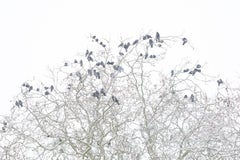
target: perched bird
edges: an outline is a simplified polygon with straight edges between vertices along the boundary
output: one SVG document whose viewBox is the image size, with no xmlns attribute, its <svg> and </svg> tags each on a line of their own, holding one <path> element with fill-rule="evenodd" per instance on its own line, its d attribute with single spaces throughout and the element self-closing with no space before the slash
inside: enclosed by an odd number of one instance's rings
<svg viewBox="0 0 240 160">
<path fill-rule="evenodd" d="M 33 86 L 30 86 L 29 89 L 29 93 L 32 89 L 33 91 Z"/>
<path fill-rule="evenodd" d="M 191 102 L 194 102 L 195 100 L 194 95 L 192 93 L 190 97 Z"/>
<path fill-rule="evenodd" d="M 130 45 L 129 41 L 128 43 L 123 45 L 124 48 L 127 53 L 127 51 Z"/>
<path fill-rule="evenodd" d="M 85 56 L 87 57 L 89 54 L 89 50 L 86 50 Z"/>
<path fill-rule="evenodd" d="M 90 69 L 87 70 L 89 76 L 92 76 L 92 70 Z"/>
<path fill-rule="evenodd" d="M 148 57 L 148 53 L 146 53 L 144 57 L 146 60 Z"/>
<path fill-rule="evenodd" d="M 98 42 L 99 41 L 96 37 L 95 41 Z"/>
<path fill-rule="evenodd" d="M 141 52 L 139 56 L 143 56 L 143 54 Z"/>
<path fill-rule="evenodd" d="M 197 63 L 196 68 L 201 68 L 201 66 L 202 65 L 198 64 Z"/>
<path fill-rule="evenodd" d="M 83 61 L 81 59 L 80 62 L 79 61 L 81 68 L 83 65 Z"/>
<path fill-rule="evenodd" d="M 93 58 L 90 56 L 88 56 L 87 59 L 89 61 L 93 61 Z"/>
<path fill-rule="evenodd" d="M 185 38 L 182 38 L 183 44 L 181 45 L 185 45 L 188 41 L 187 38 L 183 37 Z"/>
<path fill-rule="evenodd" d="M 143 36 L 143 40 L 147 40 L 145 39 L 153 38 L 151 36 L 147 34 L 148 35 Z"/>
<path fill-rule="evenodd" d="M 136 45 L 139 41 L 140 40 L 135 40 L 132 44 L 132 45 Z"/>
<path fill-rule="evenodd" d="M 50 87 L 50 88 L 51 93 L 54 89 L 54 86 L 52 84 Z"/>
<path fill-rule="evenodd" d="M 195 72 L 199 72 L 200 74 L 201 70 L 202 69 L 197 68 L 194 69 Z"/>
<path fill-rule="evenodd" d="M 64 64 L 65 67 L 69 65 L 68 64 L 66 61 Z"/>
<path fill-rule="evenodd" d="M 121 42 L 118 47 L 123 47 L 124 43 L 122 42 Z"/>
<path fill-rule="evenodd" d="M 105 48 L 106 46 L 107 45 L 103 44 L 102 47 Z"/>
<path fill-rule="evenodd" d="M 184 99 L 188 98 L 188 96 L 186 95 L 184 95 Z"/>
<path fill-rule="evenodd" d="M 171 70 L 171 78 L 174 74 L 174 70 Z"/>
<path fill-rule="evenodd" d="M 156 37 L 155 35 L 156 42 L 160 42 L 160 35 L 157 31 L 156 33 Z"/>
<path fill-rule="evenodd" d="M 94 39 L 97 37 L 95 35 L 91 37 Z"/>
<path fill-rule="evenodd" d="M 152 39 L 149 39 L 149 43 L 151 48 L 153 48 L 153 43 L 154 43 Z"/>
<path fill-rule="evenodd" d="M 27 82 L 25 85 L 26 88 L 29 88 L 30 86 Z"/>
<path fill-rule="evenodd" d="M 4 121 L 3 124 L 5 127 L 7 124 L 7 122 Z"/>
<path fill-rule="evenodd" d="M 100 95 L 99 91 L 95 91 L 92 95 L 92 96 L 98 98 L 96 99 L 100 99 Z"/>
<path fill-rule="evenodd" d="M 183 72 L 186 73 L 184 72 L 189 72 L 189 69 L 184 69 Z"/>
<path fill-rule="evenodd" d="M 75 58 L 74 63 L 78 63 L 78 62 Z"/>
<path fill-rule="evenodd" d="M 19 105 L 19 106 L 23 107 L 23 104 L 21 100 L 18 101 Z"/>
<path fill-rule="evenodd" d="M 123 71 L 123 68 L 122 67 L 118 65 L 114 65 L 113 68 L 115 70 L 121 72 Z"/>
<path fill-rule="evenodd" d="M 106 94 L 103 88 L 100 90 L 100 93 L 104 96 L 106 96 Z"/>
<path fill-rule="evenodd" d="M 222 79 L 220 79 L 218 80 L 217 81 L 219 87 L 222 83 L 223 85 L 223 83 Z"/>
<path fill-rule="evenodd" d="M 115 63 L 113 62 L 109 62 L 108 60 L 107 64 L 109 65 L 113 65 Z"/>
<path fill-rule="evenodd" d="M 123 56 L 125 55 L 121 52 L 119 52 L 119 55 Z"/>
<path fill-rule="evenodd" d="M 113 103 L 114 102 L 116 102 L 119 106 L 120 104 L 118 100 L 115 96 L 112 96 Z"/>
<path fill-rule="evenodd" d="M 35 90 L 39 92 L 41 90 L 38 88 Z"/>
<path fill-rule="evenodd" d="M 46 90 L 44 94 L 46 95 L 48 95 L 51 94 L 47 91 Z"/>
</svg>

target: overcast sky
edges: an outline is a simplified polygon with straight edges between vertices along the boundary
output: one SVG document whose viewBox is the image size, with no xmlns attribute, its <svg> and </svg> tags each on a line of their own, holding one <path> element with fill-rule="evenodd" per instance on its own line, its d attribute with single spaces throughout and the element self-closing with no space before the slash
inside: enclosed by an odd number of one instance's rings
<svg viewBox="0 0 240 160">
<path fill-rule="evenodd" d="M 186 55 L 192 58 L 198 59 L 202 63 L 207 62 L 209 71 L 219 73 L 219 75 L 229 79 L 236 79 L 240 74 L 239 48 L 240 28 L 239 18 L 240 12 L 240 2 L 237 0 L 135 0 L 89 0 L 85 1 L 81 0 L 0 0 L 0 71 L 1 75 L 0 84 L 0 114 L 3 114 L 12 107 L 11 98 L 19 92 L 20 85 L 27 80 L 31 80 L 35 77 L 45 73 L 48 66 L 52 67 L 62 63 L 65 60 L 75 56 L 77 53 L 85 50 L 89 41 L 85 41 L 90 34 L 94 34 L 106 38 L 132 37 L 137 36 L 145 31 L 159 31 L 161 35 L 180 35 L 182 34 L 188 38 L 195 49 L 188 49 L 182 50 L 177 47 L 176 50 L 169 52 L 170 56 L 175 57 L 174 63 L 180 61 L 179 56 Z"/>
</svg>

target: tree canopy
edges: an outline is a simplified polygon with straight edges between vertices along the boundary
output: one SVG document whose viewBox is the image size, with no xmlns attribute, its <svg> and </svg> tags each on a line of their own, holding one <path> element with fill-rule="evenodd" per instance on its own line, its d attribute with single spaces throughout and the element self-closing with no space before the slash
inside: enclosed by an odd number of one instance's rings
<svg viewBox="0 0 240 160">
<path fill-rule="evenodd" d="M 186 37 L 171 36 L 163 37 L 157 32 L 139 36 L 139 38 L 123 40 L 112 49 L 107 40 L 102 40 L 93 34 L 90 38 L 96 47 L 86 49 L 80 56 L 71 61 L 67 61 L 61 66 L 50 70 L 52 77 L 46 84 L 40 81 L 27 81 L 22 84 L 20 94 L 15 97 L 13 106 L 11 110 L 11 114 L 1 117 L 2 127 L 0 133 L 0 157 L 5 160 L 20 159 L 32 160 L 36 159 L 75 160 L 81 159 L 86 160 L 134 159 L 138 160 L 143 159 L 176 159 L 180 160 L 187 159 L 240 159 L 239 114 L 239 90 L 228 85 L 221 79 L 212 79 L 204 74 L 204 65 L 187 63 L 178 65 L 167 74 L 161 71 L 159 67 L 170 45 L 181 45 L 188 48 L 188 41 Z M 207 85 L 214 84 L 217 92 L 216 96 L 210 97 L 202 87 L 202 84 Z"/>
</svg>

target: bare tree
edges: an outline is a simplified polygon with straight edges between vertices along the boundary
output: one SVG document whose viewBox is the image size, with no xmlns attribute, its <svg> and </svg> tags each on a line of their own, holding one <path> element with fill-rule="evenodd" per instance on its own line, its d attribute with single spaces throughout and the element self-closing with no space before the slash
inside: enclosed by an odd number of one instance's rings
<svg viewBox="0 0 240 160">
<path fill-rule="evenodd" d="M 112 49 L 108 43 L 95 36 L 90 36 L 95 45 L 93 50 L 87 49 L 81 57 L 65 63 L 60 67 L 51 70 L 51 83 L 35 82 L 25 82 L 21 87 L 21 93 L 15 98 L 13 107 L 10 115 L 1 117 L 2 127 L 0 135 L 0 158 L 7 160 L 21 159 L 32 160 L 36 159 L 75 160 L 83 159 L 90 160 L 131 159 L 135 160 L 146 159 L 164 159 L 168 160 L 176 159 L 180 160 L 187 159 L 240 159 L 239 116 L 239 91 L 231 88 L 220 79 L 215 83 L 217 91 L 216 97 L 209 97 L 202 88 L 202 84 L 213 85 L 212 80 L 202 73 L 203 67 L 199 64 L 195 65 L 187 64 L 181 65 L 169 71 L 169 74 L 165 74 L 158 68 L 165 54 L 168 47 L 175 43 L 187 46 L 188 42 L 185 37 L 161 37 L 158 32 L 155 34 L 147 34 L 133 40 L 124 40 L 117 47 Z"/>
</svg>

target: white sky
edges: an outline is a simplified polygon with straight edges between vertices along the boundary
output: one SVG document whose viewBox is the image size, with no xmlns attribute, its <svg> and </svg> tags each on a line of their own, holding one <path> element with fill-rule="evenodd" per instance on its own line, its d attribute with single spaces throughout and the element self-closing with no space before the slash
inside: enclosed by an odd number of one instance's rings
<svg viewBox="0 0 240 160">
<path fill-rule="evenodd" d="M 12 106 L 10 102 L 11 98 L 19 92 L 19 87 L 24 81 L 33 79 L 33 77 L 45 73 L 48 66 L 52 67 L 62 63 L 66 59 L 70 59 L 75 56 L 78 52 L 85 51 L 87 44 L 86 40 L 90 33 L 101 37 L 108 38 L 112 37 L 117 38 L 121 36 L 134 37 L 145 31 L 159 31 L 161 35 L 178 35 L 183 34 L 189 39 L 194 46 L 195 50 L 176 48 L 173 52 L 169 52 L 169 56 L 175 57 L 174 63 L 180 62 L 179 55 L 182 55 L 197 59 L 199 58 L 201 62 L 207 62 L 209 71 L 218 73 L 222 76 L 226 77 L 238 77 L 240 72 L 239 50 L 240 26 L 239 20 L 240 12 L 240 2 L 237 0 L 135 0 L 123 0 L 119 1 L 113 0 L 49 0 L 0 0 L 0 71 L 1 75 L 0 84 L 0 114 L 4 113 Z"/>
</svg>

